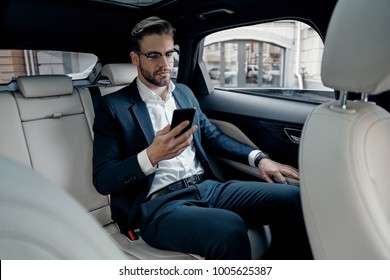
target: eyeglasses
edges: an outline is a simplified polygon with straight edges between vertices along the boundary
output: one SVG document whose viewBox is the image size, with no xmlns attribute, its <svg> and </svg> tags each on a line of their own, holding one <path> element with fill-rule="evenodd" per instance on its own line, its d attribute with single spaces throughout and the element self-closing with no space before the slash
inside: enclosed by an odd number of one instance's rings
<svg viewBox="0 0 390 280">
<path fill-rule="evenodd" d="M 162 58 L 164 55 L 169 63 L 170 61 L 170 63 L 174 61 L 174 55 L 177 54 L 177 55 L 179 54 L 179 50 L 175 49 L 174 50 L 166 52 L 165 55 L 159 52 L 155 52 L 153 51 L 146 53 L 140 52 L 142 51 L 135 50 L 135 52 L 146 57 L 150 62 L 156 62 Z"/>
</svg>

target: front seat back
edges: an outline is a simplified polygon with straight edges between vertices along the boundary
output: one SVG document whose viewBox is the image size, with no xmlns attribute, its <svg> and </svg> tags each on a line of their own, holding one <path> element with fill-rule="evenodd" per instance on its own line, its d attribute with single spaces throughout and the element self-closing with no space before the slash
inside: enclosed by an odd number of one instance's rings
<svg viewBox="0 0 390 280">
<path fill-rule="evenodd" d="M 85 260 L 106 259 L 117 260 L 127 258 L 100 225 L 90 216 L 86 213 L 84 208 L 62 189 L 28 167 L 1 156 L 0 159 L 0 260 L 25 259 L 58 259 Z"/>
<path fill-rule="evenodd" d="M 340 100 L 320 105 L 309 116 L 304 126 L 299 155 L 299 162 L 301 173 L 301 193 L 305 220 L 313 253 L 316 259 L 390 259 L 390 116 L 388 112 L 367 100 L 367 96 L 379 94 L 390 89 L 390 0 L 339 0 L 335 8 L 326 36 L 321 73 L 323 84 L 340 92 Z M 362 93 L 362 101 L 347 101 L 348 92 Z"/>
</svg>

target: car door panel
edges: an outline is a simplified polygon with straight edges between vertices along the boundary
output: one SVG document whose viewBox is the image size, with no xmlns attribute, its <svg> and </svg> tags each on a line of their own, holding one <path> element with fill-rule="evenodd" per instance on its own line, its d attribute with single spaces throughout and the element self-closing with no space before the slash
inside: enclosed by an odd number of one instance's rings
<svg viewBox="0 0 390 280">
<path fill-rule="evenodd" d="M 234 91 L 218 89 L 205 96 L 199 96 L 199 101 L 203 111 L 224 133 L 240 141 L 269 153 L 270 157 L 276 161 L 298 167 L 298 155 L 300 135 L 305 121 L 308 114 L 315 108 L 316 104 L 263 96 L 242 93 Z M 257 169 L 243 164 L 226 159 L 218 158 L 218 162 L 224 170 L 224 174 L 228 173 L 237 176 L 248 178 L 259 177 Z"/>
<path fill-rule="evenodd" d="M 221 131 L 233 138 L 241 142 L 253 147 L 258 148 L 239 128 L 232 124 L 228 122 L 223 121 L 219 120 L 211 119 L 209 120 L 216 125 Z M 221 157 L 217 157 L 218 161 L 223 163 L 240 172 L 242 172 L 250 176 L 257 177 L 255 178 L 263 179 L 260 174 L 257 168 L 235 161 L 225 158 Z M 288 178 L 289 183 L 294 184 L 298 184 L 299 182 L 292 178 Z"/>
</svg>

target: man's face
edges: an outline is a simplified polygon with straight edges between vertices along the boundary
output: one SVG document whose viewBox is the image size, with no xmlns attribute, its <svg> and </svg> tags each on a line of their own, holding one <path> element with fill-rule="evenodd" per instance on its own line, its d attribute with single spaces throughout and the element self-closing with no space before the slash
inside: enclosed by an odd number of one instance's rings
<svg viewBox="0 0 390 280">
<path fill-rule="evenodd" d="M 132 58 L 134 63 L 139 67 L 139 77 L 144 83 L 148 84 L 152 87 L 164 87 L 169 84 L 174 63 L 173 57 L 174 53 L 174 42 L 172 36 L 168 35 L 148 35 L 143 38 L 141 43 L 139 52 L 133 52 Z M 134 54 L 136 54 L 136 59 L 134 59 Z"/>
</svg>

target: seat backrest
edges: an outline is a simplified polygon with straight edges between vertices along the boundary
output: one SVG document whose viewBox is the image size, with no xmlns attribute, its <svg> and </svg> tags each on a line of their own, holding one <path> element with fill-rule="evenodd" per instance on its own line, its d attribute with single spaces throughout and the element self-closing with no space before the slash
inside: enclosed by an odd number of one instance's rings
<svg viewBox="0 0 390 280">
<path fill-rule="evenodd" d="M 20 77 L 16 80 L 21 91 L 14 94 L 19 111 L 21 122 L 30 157 L 32 167 L 36 171 L 44 175 L 65 190 L 74 197 L 94 216 L 104 225 L 112 223 L 108 197 L 97 193 L 92 183 L 92 178 L 86 174 L 92 174 L 92 137 L 87 120 L 85 107 L 80 96 L 80 90 L 74 90 L 71 78 L 65 75 L 48 75 L 46 76 L 32 76 Z"/>
<path fill-rule="evenodd" d="M 126 259 L 196 259 L 196 257 L 188 254 L 171 251 L 160 250 L 149 246 L 141 239 L 133 242 L 120 232 L 116 224 L 112 221 L 109 196 L 100 195 L 93 186 L 92 179 L 92 163 L 93 133 L 92 128 L 94 116 L 94 111 L 90 93 L 88 87 L 73 87 L 71 79 L 64 75 L 46 75 L 42 76 L 19 77 L 17 81 L 20 92 L 6 93 L 3 98 L 7 101 L 4 106 L 13 105 L 6 111 L 0 111 L 0 117 L 7 119 L 11 116 L 15 119 L 12 123 L 0 122 L 0 128 L 11 126 L 13 135 L 21 134 L 21 138 L 27 147 L 27 160 L 29 168 L 43 175 L 56 185 L 60 187 L 73 197 L 100 223 L 122 251 L 126 252 Z M 31 192 L 39 196 L 44 200 L 47 196 L 55 204 L 55 198 L 41 188 L 36 189 L 31 185 Z M 44 259 L 57 258 L 57 251 L 52 257 L 48 252 L 33 251 L 30 256 Z M 0 140 L 0 152 L 12 146 L 11 139 L 6 138 L 7 141 Z M 44 216 L 36 216 L 31 222 L 38 221 L 33 227 L 36 234 Z M 18 242 L 5 239 L 4 244 L 9 249 Z M 59 258 L 84 258 L 81 256 L 74 256 L 65 255 Z M 7 250 L 7 258 L 20 257 L 20 255 L 10 255 Z M 20 161 L 25 160 L 22 152 L 20 157 L 13 156 Z M 19 225 L 18 221 L 8 221 L 14 225 Z M 48 225 L 56 225 L 51 221 L 46 221 Z M 45 230 L 50 232 L 50 228 L 46 225 Z M 70 233 L 73 229 L 69 229 L 66 233 Z M 73 251 L 73 245 L 68 250 Z M 47 236 L 46 232 L 41 236 Z M 92 233 L 86 232 L 87 236 Z M 3 141 L 6 145 L 2 147 Z"/>
<path fill-rule="evenodd" d="M 14 97 L 11 92 L 2 92 L 0 95 L 0 129 L 1 133 L 0 142 L 0 154 L 14 159 L 27 165 L 31 167 L 30 159 L 28 151 L 20 118 L 18 107 Z"/>
<path fill-rule="evenodd" d="M 83 259 L 87 260 L 98 259 L 126 259 L 125 255 L 99 224 L 86 213 L 84 208 L 63 190 L 48 179 L 34 171 L 30 167 L 0 155 L 0 204 L 0 259 L 12 260 L 17 259 L 67 259 L 78 260 Z"/>
<path fill-rule="evenodd" d="M 299 156 L 299 162 L 301 174 L 301 191 L 304 215 L 313 252 L 316 259 L 390 259 L 390 145 L 390 114 L 375 104 L 366 101 L 367 94 L 375 95 L 390 89 L 390 18 L 388 14 L 390 10 L 390 1 L 386 0 L 369 1 L 363 0 L 339 0 L 335 8 L 326 36 L 321 75 L 325 85 L 341 92 L 341 100 L 319 105 L 307 119 L 303 130 Z M 362 101 L 347 101 L 347 91 L 363 93 Z"/>
</svg>

